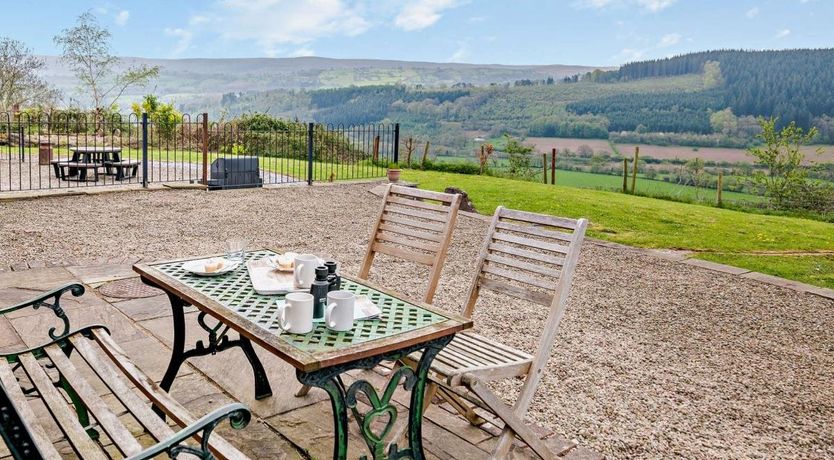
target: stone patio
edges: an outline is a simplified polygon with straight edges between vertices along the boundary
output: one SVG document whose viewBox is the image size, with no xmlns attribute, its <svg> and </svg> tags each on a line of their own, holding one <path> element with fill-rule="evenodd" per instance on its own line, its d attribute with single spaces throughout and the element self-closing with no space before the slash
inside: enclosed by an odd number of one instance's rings
<svg viewBox="0 0 834 460">
<path fill-rule="evenodd" d="M 314 390 L 307 397 L 297 398 L 292 394 L 298 386 L 292 367 L 262 350 L 257 350 L 270 378 L 274 396 L 260 401 L 254 400 L 252 373 L 243 353 L 235 347 L 219 356 L 197 357 L 182 369 L 170 393 L 197 417 L 235 400 L 245 403 L 254 412 L 253 422 L 244 430 L 232 430 L 227 426 L 217 429 L 230 441 L 253 458 L 273 459 L 296 458 L 330 458 L 332 445 L 332 419 L 329 401 L 323 392 Z M 74 327 L 92 323 L 108 325 L 114 338 L 143 371 L 159 382 L 167 365 L 172 329 L 168 299 L 159 291 L 147 292 L 131 269 L 135 258 L 77 263 L 63 261 L 50 264 L 29 263 L 0 272 L 0 306 L 5 306 L 34 297 L 39 292 L 72 282 L 82 282 L 88 290 L 81 298 L 65 297 L 64 304 Z M 473 427 L 446 405 L 431 406 L 427 413 L 423 433 L 428 458 L 486 458 L 501 431 L 494 419 L 480 428 Z M 45 312 L 34 312 L 28 309 L 0 318 L 0 351 L 11 351 L 45 336 L 46 321 L 32 321 Z M 601 459 L 600 455 L 541 428 L 542 437 L 562 459 Z M 350 459 L 367 453 L 355 425 L 351 421 Z M 196 310 L 186 314 L 189 334 L 188 342 L 193 343 L 202 338 L 196 322 Z M 386 379 L 385 368 L 361 373 L 363 378 L 382 386 Z M 528 448 L 517 444 L 512 451 L 512 458 L 536 458 Z M 400 390 L 395 397 L 401 411 L 398 423 L 404 423 L 407 395 Z M 52 433 L 55 442 L 61 443 L 61 433 Z M 64 449 L 70 458 L 72 450 L 64 442 Z"/>
</svg>

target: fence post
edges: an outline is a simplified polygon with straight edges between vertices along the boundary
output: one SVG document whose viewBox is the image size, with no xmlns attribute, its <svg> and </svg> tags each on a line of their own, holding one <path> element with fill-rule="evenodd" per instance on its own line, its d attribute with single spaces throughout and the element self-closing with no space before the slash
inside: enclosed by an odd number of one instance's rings
<svg viewBox="0 0 834 460">
<path fill-rule="evenodd" d="M 314 134 L 315 124 L 311 122 L 308 123 L 307 136 L 307 163 L 308 168 L 307 173 L 307 179 L 308 185 L 313 185 L 313 169 L 314 147 L 313 143 L 314 141 Z"/>
<path fill-rule="evenodd" d="M 558 149 L 554 148 L 552 149 L 551 168 L 551 184 L 555 186 L 556 175 L 555 177 L 556 172 L 557 150 Z"/>
<path fill-rule="evenodd" d="M 628 175 L 628 159 L 624 157 L 623 160 L 623 179 L 622 192 L 624 193 L 628 193 L 628 187 L 627 183 Z"/>
<path fill-rule="evenodd" d="M 717 180 L 717 185 L 716 200 L 717 206 L 721 207 L 723 204 L 722 196 L 723 188 L 723 171 L 719 171 L 719 174 Z"/>
<path fill-rule="evenodd" d="M 638 168 L 639 154 L 639 146 L 635 147 L 634 159 L 631 188 L 631 193 L 634 194 L 636 193 L 636 184 Z"/>
<path fill-rule="evenodd" d="M 207 186 L 208 184 L 208 122 L 207 120 L 208 114 L 204 112 L 202 115 L 202 160 L 202 183 Z"/>
<path fill-rule="evenodd" d="M 544 185 L 548 183 L 547 164 L 547 155 L 546 153 L 542 153 L 543 164 L 542 165 L 543 181 Z"/>
<path fill-rule="evenodd" d="M 400 124 L 396 122 L 394 129 L 394 140 L 393 159 L 394 164 L 399 162 L 399 151 L 400 129 Z"/>
<path fill-rule="evenodd" d="M 143 175 L 142 184 L 143 188 L 148 188 L 148 115 L 145 111 L 142 114 L 142 167 Z"/>
</svg>

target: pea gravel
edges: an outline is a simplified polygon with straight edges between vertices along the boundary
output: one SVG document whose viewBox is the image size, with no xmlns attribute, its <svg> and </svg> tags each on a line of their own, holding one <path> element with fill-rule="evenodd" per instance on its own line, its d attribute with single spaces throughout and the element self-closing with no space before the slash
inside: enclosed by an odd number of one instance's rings
<svg viewBox="0 0 834 460">
<path fill-rule="evenodd" d="M 545 375 L 529 417 L 566 437 L 615 458 L 834 458 L 834 301 L 673 262 L 628 249 L 614 249 L 586 243 L 571 298 Z M 222 251 L 223 240 L 234 235 L 248 237 L 251 247 L 274 246 L 335 256 L 349 274 L 357 271 L 380 200 L 369 192 L 370 184 L 215 192 L 179 190 L 49 198 L 0 203 L 0 220 L 3 224 L 0 267 L 22 261 L 132 257 L 159 259 Z M 544 309 L 485 294 L 474 316 L 477 330 L 532 353 L 536 347 L 536 331 L 546 318 Z M 460 217 L 436 299 L 438 306 L 458 312 L 462 305 L 487 225 L 479 219 Z M 372 275 L 373 280 L 419 297 L 426 272 L 406 264 L 388 264 L 383 256 Z M 497 384 L 502 395 L 511 399 L 519 386 L 517 381 Z"/>
</svg>

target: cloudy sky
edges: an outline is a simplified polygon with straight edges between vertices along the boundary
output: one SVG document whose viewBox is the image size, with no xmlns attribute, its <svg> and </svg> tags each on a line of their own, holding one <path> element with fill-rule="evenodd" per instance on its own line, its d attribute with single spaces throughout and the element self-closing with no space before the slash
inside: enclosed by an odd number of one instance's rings
<svg viewBox="0 0 834 460">
<path fill-rule="evenodd" d="M 26 2 L 1 0 L 4 16 L 0 35 L 22 40 L 38 54 L 58 54 L 50 37 L 73 22 L 82 11 L 91 10 L 113 34 L 113 49 L 119 55 L 164 58 L 201 57 L 266 57 L 317 56 L 341 58 L 366 58 L 478 63 L 615 65 L 638 59 L 661 57 L 691 51 L 721 48 L 769 49 L 834 46 L 831 21 L 834 16 L 834 0 L 249 0 L 179 1 L 147 0 L 140 2 L 39 0 L 37 8 Z"/>
</svg>

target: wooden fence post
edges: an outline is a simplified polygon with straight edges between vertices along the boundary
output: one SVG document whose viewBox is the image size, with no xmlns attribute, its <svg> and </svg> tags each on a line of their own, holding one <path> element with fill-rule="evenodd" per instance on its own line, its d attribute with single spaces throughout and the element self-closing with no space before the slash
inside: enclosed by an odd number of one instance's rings
<svg viewBox="0 0 834 460">
<path fill-rule="evenodd" d="M 543 182 L 544 184 L 548 184 L 547 165 L 547 155 L 546 153 L 542 153 L 543 162 L 542 166 Z"/>
<path fill-rule="evenodd" d="M 374 137 L 373 146 L 373 161 L 376 165 L 377 164 L 379 160 L 379 154 L 380 138 L 379 134 Z"/>
<path fill-rule="evenodd" d="M 624 157 L 623 160 L 623 184 L 622 189 L 623 193 L 628 193 L 628 159 Z"/>
<path fill-rule="evenodd" d="M 421 168 L 424 168 L 425 163 L 429 154 L 430 148 L 430 141 L 426 141 L 426 142 L 421 162 Z"/>
<path fill-rule="evenodd" d="M 202 183 L 207 186 L 208 184 L 208 115 L 207 113 L 202 113 L 202 147 L 201 145 L 202 152 Z"/>
<path fill-rule="evenodd" d="M 633 195 L 636 191 L 636 183 L 638 167 L 639 155 L 639 146 L 636 146 L 635 149 L 633 169 L 632 177 L 631 192 Z"/>
<path fill-rule="evenodd" d="M 719 207 L 723 204 L 722 198 L 723 184 L 723 171 L 719 171 L 717 182 L 716 200 Z"/>
<path fill-rule="evenodd" d="M 555 181 L 557 154 L 557 149 L 553 147 L 551 157 L 551 184 L 555 186 Z"/>
</svg>

